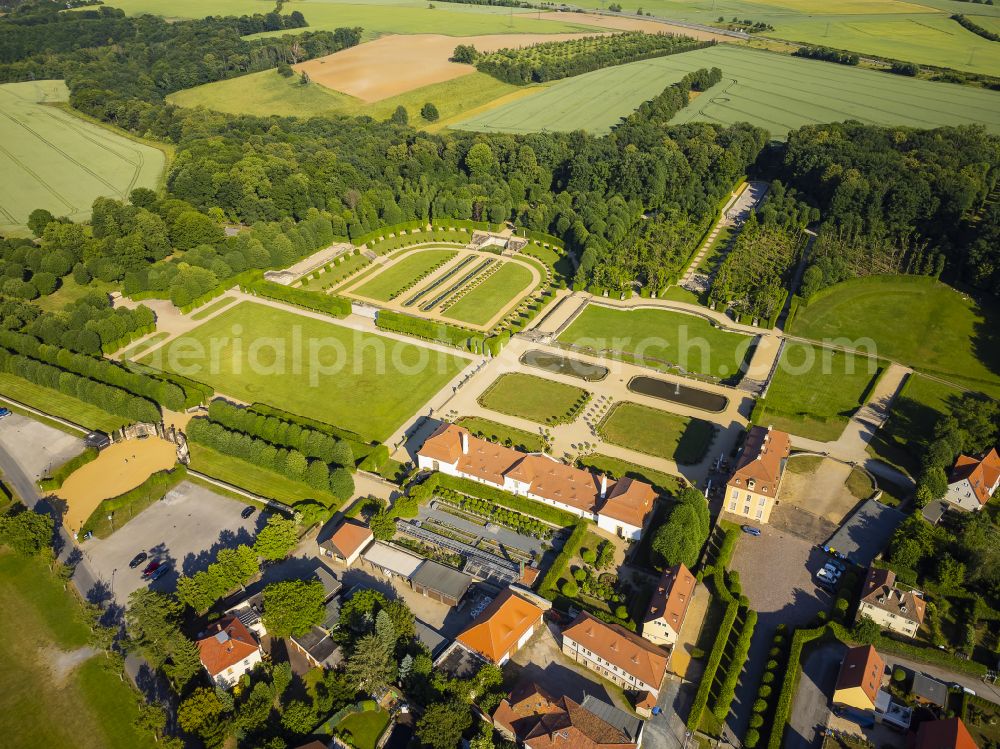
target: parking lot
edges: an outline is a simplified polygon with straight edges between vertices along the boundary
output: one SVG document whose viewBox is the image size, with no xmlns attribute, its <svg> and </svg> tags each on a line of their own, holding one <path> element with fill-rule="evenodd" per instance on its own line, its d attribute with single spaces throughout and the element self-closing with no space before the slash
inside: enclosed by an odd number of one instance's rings
<svg viewBox="0 0 1000 749">
<path fill-rule="evenodd" d="M 59 466 L 84 450 L 82 437 L 75 437 L 60 430 L 16 413 L 12 413 L 0 420 L 0 437 L 6 450 L 30 477 L 36 480 L 53 468 Z"/>
<path fill-rule="evenodd" d="M 155 590 L 174 591 L 178 577 L 205 569 L 214 559 L 219 550 L 251 542 L 267 517 L 258 511 L 246 520 L 239 516 L 245 505 L 221 496 L 193 483 L 184 482 L 106 539 L 91 539 L 80 545 L 99 577 L 107 583 L 116 602 L 123 605 L 133 591 L 147 584 L 140 575 L 147 562 L 135 569 L 129 569 L 129 562 L 138 552 L 146 552 L 151 559 L 171 565 L 171 571 L 149 585 Z"/>
</svg>

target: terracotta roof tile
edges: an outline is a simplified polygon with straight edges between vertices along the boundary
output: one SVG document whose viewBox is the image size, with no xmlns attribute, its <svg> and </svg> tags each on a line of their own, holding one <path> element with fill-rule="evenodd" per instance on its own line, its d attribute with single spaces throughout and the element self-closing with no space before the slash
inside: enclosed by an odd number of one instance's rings
<svg viewBox="0 0 1000 749">
<path fill-rule="evenodd" d="M 516 645 L 521 636 L 540 621 L 544 611 L 507 588 L 488 605 L 483 611 L 456 639 L 468 648 L 497 663 Z"/>
<path fill-rule="evenodd" d="M 348 518 L 343 521 L 333 532 L 328 539 L 321 541 L 320 545 L 335 551 L 345 558 L 350 558 L 358 549 L 363 547 L 373 539 L 373 534 L 368 525 L 357 520 Z"/>
<path fill-rule="evenodd" d="M 733 474 L 727 485 L 741 489 L 748 488 L 750 481 L 754 482 L 754 488 L 750 490 L 775 497 L 781 476 L 783 460 L 788 457 L 791 447 L 789 434 L 760 426 L 755 426 L 750 429 Z"/>
<path fill-rule="evenodd" d="M 258 650 L 258 645 L 253 636 L 235 616 L 228 616 L 216 622 L 209 628 L 207 636 L 197 642 L 202 664 L 213 677 L 238 663 Z"/>
<path fill-rule="evenodd" d="M 695 577 L 683 563 L 665 570 L 651 599 L 649 609 L 644 620 L 648 622 L 663 619 L 673 631 L 679 633 L 687 610 L 693 597 L 694 590 L 697 582 Z"/>
<path fill-rule="evenodd" d="M 993 489 L 1000 480 L 1000 455 L 994 447 L 980 458 L 971 457 L 963 454 L 959 456 L 952 470 L 950 483 L 956 483 L 964 480 L 968 480 L 980 504 L 984 505 L 989 501 Z"/>
<path fill-rule="evenodd" d="M 641 637 L 617 625 L 604 623 L 584 611 L 563 632 L 563 637 L 574 641 L 644 683 L 658 689 L 662 682 L 667 668 L 668 657 L 665 652 Z"/>
<path fill-rule="evenodd" d="M 958 717 L 948 719 L 927 721 L 920 725 L 915 744 L 915 749 L 979 749 L 963 721 Z"/>
<path fill-rule="evenodd" d="M 848 650 L 841 665 L 835 690 L 861 688 L 874 705 L 881 686 L 885 668 L 885 662 L 871 645 L 853 647 Z"/>
</svg>

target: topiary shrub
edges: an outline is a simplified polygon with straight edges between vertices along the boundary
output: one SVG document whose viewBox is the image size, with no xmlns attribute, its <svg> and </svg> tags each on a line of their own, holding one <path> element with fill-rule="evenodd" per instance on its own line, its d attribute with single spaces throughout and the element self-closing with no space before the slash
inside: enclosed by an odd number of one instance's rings
<svg viewBox="0 0 1000 749">
<path fill-rule="evenodd" d="M 763 713 L 767 708 L 767 701 L 763 699 L 757 699 L 753 705 L 753 713 Z"/>
<path fill-rule="evenodd" d="M 759 743 L 760 739 L 760 735 L 758 730 L 752 728 L 747 731 L 743 744 L 746 749 L 754 749 Z"/>
</svg>

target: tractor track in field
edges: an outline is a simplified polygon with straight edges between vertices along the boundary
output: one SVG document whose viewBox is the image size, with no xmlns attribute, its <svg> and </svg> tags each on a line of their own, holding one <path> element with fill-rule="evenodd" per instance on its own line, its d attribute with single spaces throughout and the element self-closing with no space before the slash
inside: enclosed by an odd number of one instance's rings
<svg viewBox="0 0 1000 749">
<path fill-rule="evenodd" d="M 78 208 L 64 197 L 41 177 L 6 148 L 0 144 L 0 153 L 2 153 L 29 175 L 41 186 L 51 194 L 72 212 L 76 212 Z M 11 117 L 5 113 L 0 113 L 7 117 Z"/>
<path fill-rule="evenodd" d="M 125 197 L 139 179 L 144 163 L 144 155 L 140 149 L 133 149 L 130 144 L 125 149 L 137 157 L 137 161 L 130 160 L 125 154 L 120 153 L 110 146 L 107 141 L 89 132 L 78 123 L 74 121 L 72 117 L 61 117 L 52 112 L 43 110 L 47 116 L 67 127 L 79 136 L 90 142 L 134 168 L 132 177 L 124 191 L 117 192 L 120 196 Z"/>
</svg>

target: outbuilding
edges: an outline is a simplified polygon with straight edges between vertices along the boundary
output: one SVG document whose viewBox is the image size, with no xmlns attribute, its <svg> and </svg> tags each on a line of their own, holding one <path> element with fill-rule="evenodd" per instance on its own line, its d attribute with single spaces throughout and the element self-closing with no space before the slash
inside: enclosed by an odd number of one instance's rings
<svg viewBox="0 0 1000 749">
<path fill-rule="evenodd" d="M 473 581 L 472 577 L 464 573 L 431 560 L 425 560 L 410 579 L 411 585 L 415 591 L 425 596 L 450 606 L 457 606 L 465 596 Z"/>
</svg>

